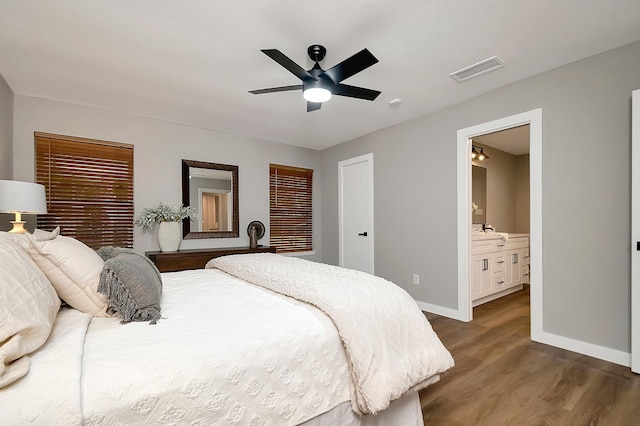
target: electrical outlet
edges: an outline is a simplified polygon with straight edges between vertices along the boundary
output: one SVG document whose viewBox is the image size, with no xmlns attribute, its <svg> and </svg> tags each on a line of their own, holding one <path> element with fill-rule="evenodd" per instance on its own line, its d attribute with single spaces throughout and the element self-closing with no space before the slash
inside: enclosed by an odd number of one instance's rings
<svg viewBox="0 0 640 426">
<path fill-rule="evenodd" d="M 419 285 L 419 276 L 418 274 L 414 274 L 413 277 L 413 284 L 415 285 Z"/>
</svg>

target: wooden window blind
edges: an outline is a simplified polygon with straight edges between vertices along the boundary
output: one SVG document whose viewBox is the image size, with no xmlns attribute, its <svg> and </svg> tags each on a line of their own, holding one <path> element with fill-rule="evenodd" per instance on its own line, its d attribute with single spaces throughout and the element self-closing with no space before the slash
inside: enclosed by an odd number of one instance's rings
<svg viewBox="0 0 640 426">
<path fill-rule="evenodd" d="M 311 251 L 313 247 L 313 219 L 312 215 L 313 183 L 313 170 L 280 165 L 270 164 L 270 245 L 276 247 L 278 252 L 290 252 Z"/>
<path fill-rule="evenodd" d="M 35 136 L 36 152 L 36 182 L 45 185 L 46 190 L 48 214 L 37 216 L 37 228 L 50 230 L 60 225 L 62 235 L 74 237 L 95 249 L 104 246 L 133 247 L 133 145 L 48 134 L 36 132 Z"/>
</svg>

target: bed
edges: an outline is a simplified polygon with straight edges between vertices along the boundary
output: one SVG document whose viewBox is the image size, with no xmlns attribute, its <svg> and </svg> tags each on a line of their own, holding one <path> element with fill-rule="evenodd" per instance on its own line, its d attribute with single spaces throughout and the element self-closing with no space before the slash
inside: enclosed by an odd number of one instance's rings
<svg viewBox="0 0 640 426">
<path fill-rule="evenodd" d="M 123 314 L 104 308 L 110 297 L 95 292 L 93 283 L 78 290 L 81 281 L 95 283 L 114 259 L 95 258 L 76 239 L 41 233 L 23 237 L 0 235 L 2 304 L 18 297 L 26 298 L 28 317 L 22 312 L 0 311 L 0 358 L 4 361 L 0 377 L 0 424 L 110 425 L 114 424 L 327 425 L 423 425 L 417 393 L 454 364 L 452 359 L 410 297 L 396 285 L 367 274 L 272 254 L 228 256 L 212 260 L 205 269 L 161 274 L 161 316 L 146 315 L 143 321 L 122 322 Z M 60 274 L 81 277 L 73 290 L 56 285 Z M 34 314 L 33 299 L 48 299 L 43 312 Z M 77 265 L 78 250 L 89 258 Z M 33 288 L 36 296 L 22 294 L 24 288 Z M 52 320 L 50 326 L 33 326 L 43 320 Z M 60 307 L 59 297 L 74 304 Z M 19 288 L 20 297 L 6 289 Z M 71 246 L 73 255 L 64 256 Z M 41 258 L 48 254 L 49 265 Z"/>
</svg>

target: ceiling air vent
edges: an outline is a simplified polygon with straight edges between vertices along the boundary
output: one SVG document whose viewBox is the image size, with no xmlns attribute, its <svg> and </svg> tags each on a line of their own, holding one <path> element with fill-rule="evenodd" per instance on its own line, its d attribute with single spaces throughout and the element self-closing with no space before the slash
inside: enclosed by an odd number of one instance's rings
<svg viewBox="0 0 640 426">
<path fill-rule="evenodd" d="M 503 67 L 505 66 L 504 62 L 497 56 L 492 57 L 472 65 L 459 70 L 450 74 L 450 78 L 451 77 L 460 82 L 461 82 L 480 75 Z"/>
</svg>

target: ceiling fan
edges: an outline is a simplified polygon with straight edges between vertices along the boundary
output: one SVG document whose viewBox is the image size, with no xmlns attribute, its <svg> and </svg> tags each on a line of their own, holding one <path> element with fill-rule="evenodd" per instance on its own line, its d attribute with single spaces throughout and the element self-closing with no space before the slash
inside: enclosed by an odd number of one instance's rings
<svg viewBox="0 0 640 426">
<path fill-rule="evenodd" d="M 326 48 L 320 45 L 311 45 L 307 50 L 309 57 L 316 63 L 309 71 L 305 70 L 277 49 L 265 49 L 261 51 L 288 70 L 302 81 L 302 85 L 293 85 L 248 91 L 253 94 L 259 94 L 297 90 L 303 90 L 303 96 L 307 101 L 307 112 L 320 109 L 323 102 L 329 100 L 332 95 L 336 95 L 373 101 L 382 92 L 374 90 L 343 84 L 341 82 L 375 64 L 379 61 L 366 48 L 346 59 L 340 63 L 325 71 L 320 67 L 319 62 L 323 60 L 326 54 Z"/>
</svg>

